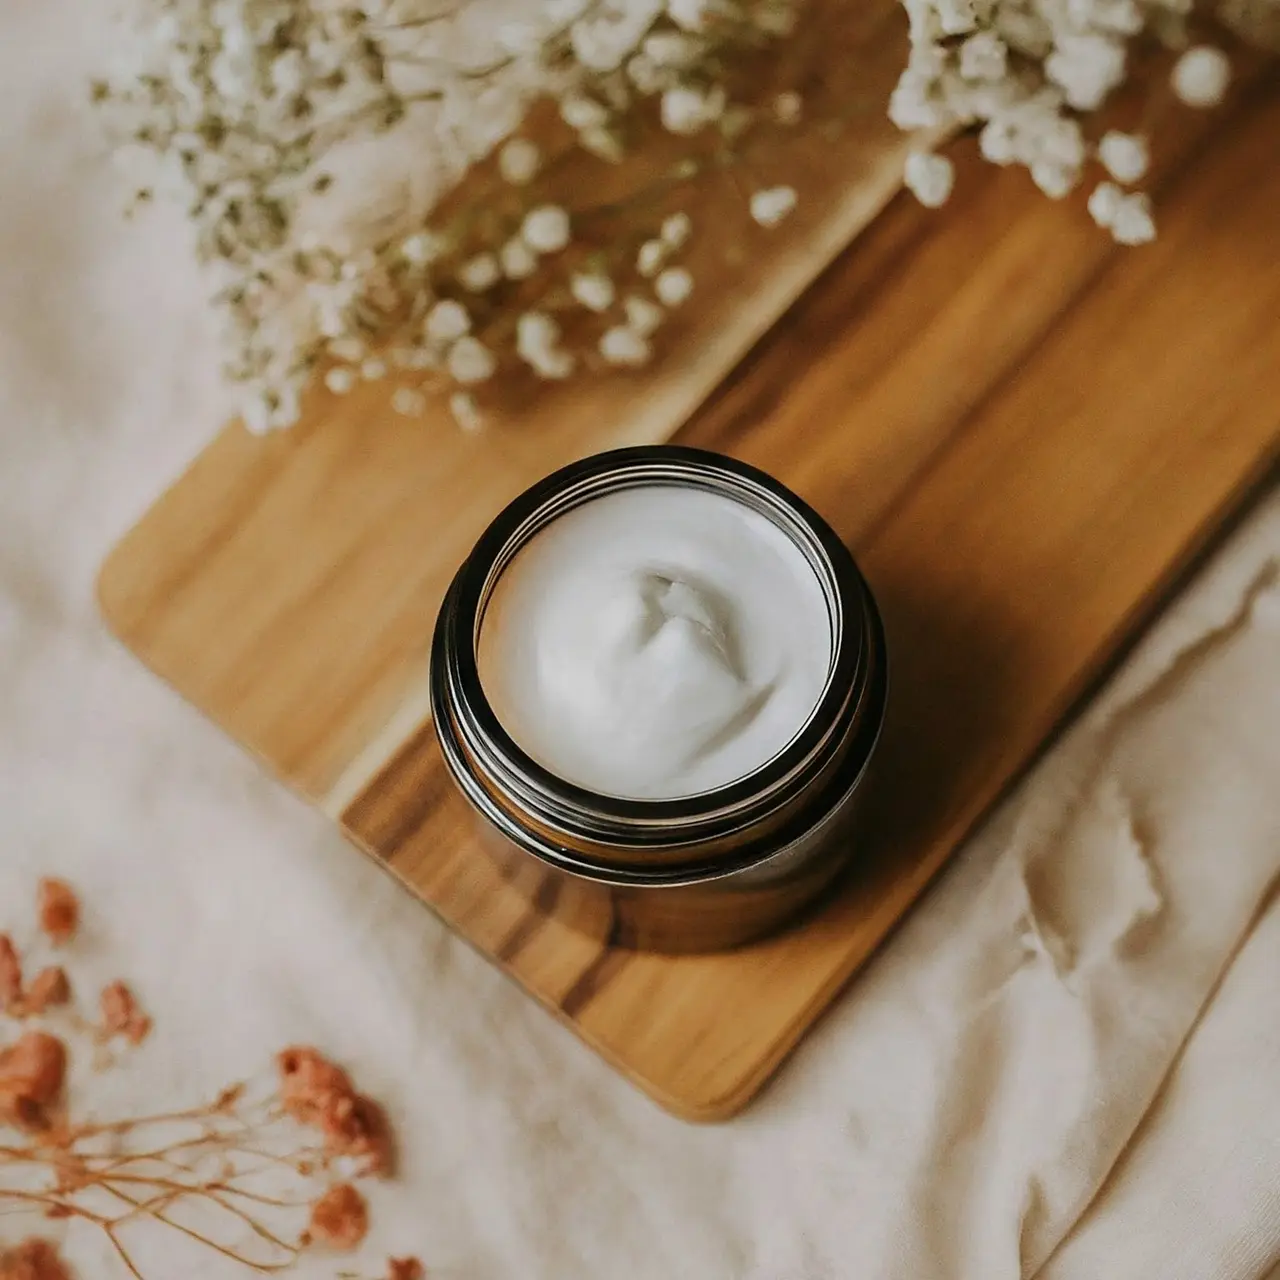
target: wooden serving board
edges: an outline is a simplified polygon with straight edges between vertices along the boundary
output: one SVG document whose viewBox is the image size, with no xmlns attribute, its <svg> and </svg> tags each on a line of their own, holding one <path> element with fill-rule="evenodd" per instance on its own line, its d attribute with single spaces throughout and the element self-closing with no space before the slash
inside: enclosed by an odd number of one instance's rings
<svg viewBox="0 0 1280 1280">
<path fill-rule="evenodd" d="M 675 959 L 602 949 L 525 906 L 482 858 L 438 754 L 424 704 L 428 645 L 437 602 L 458 561 L 501 503 L 547 470 L 600 447 L 668 437 L 776 312 L 885 196 L 884 175 L 868 160 L 859 193 L 816 194 L 803 223 L 745 273 L 725 265 L 718 295 L 687 321 L 678 355 L 656 377 L 596 383 L 470 438 L 441 421 L 400 419 L 385 410 L 386 384 L 340 401 L 318 394 L 295 432 L 261 441 L 229 426 L 114 552 L 101 575 L 101 605 L 113 629 L 145 662 L 249 748 L 638 1085 L 680 1116 L 716 1120 L 739 1110 L 769 1076 L 1116 652 L 1181 568 L 1276 459 L 1280 433 L 1280 88 L 1273 70 L 1241 86 L 1231 107 L 1207 118 L 1160 105 L 1159 241 L 1138 251 L 1117 250 L 1088 222 L 1081 197 L 1056 205 L 1033 191 L 1024 174 L 980 166 L 969 143 L 957 145 L 958 192 L 939 214 L 897 197 L 683 425 L 679 439 L 733 453 L 773 472 L 821 510 L 855 549 L 886 611 L 895 678 L 872 844 L 825 908 L 781 937 L 729 954 Z M 896 140 L 871 128 L 867 157 L 896 156 Z"/>
</svg>

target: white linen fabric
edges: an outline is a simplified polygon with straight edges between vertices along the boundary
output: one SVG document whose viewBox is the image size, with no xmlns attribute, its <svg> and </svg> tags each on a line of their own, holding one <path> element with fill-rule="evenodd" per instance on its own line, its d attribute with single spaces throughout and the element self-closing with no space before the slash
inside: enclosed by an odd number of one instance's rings
<svg viewBox="0 0 1280 1280">
<path fill-rule="evenodd" d="M 311 1041 L 350 1066 L 361 1086 L 386 1103 L 402 1143 L 400 1177 L 372 1191 L 373 1231 L 358 1268 L 373 1276 L 388 1253 L 418 1253 L 434 1277 L 644 1280 L 1125 1280 L 1256 1280 L 1280 1262 L 1280 738 L 1280 494 L 1265 499 L 1100 696 L 965 850 L 759 1102 L 729 1125 L 695 1128 L 662 1114 L 581 1045 L 114 644 L 95 615 L 92 580 L 103 553 L 229 413 L 181 220 L 161 210 L 131 225 L 117 217 L 119 191 L 83 91 L 110 35 L 91 6 L 0 0 L 0 731 L 0 923 L 24 941 L 35 878 L 60 873 L 81 888 L 89 916 L 70 963 L 83 980 L 128 977 L 156 1019 L 155 1033 L 122 1071 L 73 1079 L 76 1102 L 100 1115 L 191 1102 L 264 1067 L 282 1044 Z M 223 1277 L 244 1273 L 169 1233 L 138 1231 L 138 1258 L 156 1277 Z M 89 1227 L 1 1218 L 0 1239 L 56 1228 L 84 1278 L 123 1275 Z M 315 1257 L 298 1274 L 333 1277 L 338 1261 Z"/>
</svg>

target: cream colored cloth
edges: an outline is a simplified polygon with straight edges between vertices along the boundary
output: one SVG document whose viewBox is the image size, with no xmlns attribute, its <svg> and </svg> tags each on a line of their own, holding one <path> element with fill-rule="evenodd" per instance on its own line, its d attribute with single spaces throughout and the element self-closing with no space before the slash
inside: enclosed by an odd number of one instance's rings
<svg viewBox="0 0 1280 1280">
<path fill-rule="evenodd" d="M 370 1275 L 389 1251 L 419 1253 L 438 1280 L 1005 1280 L 1038 1274 L 1046 1280 L 1255 1280 L 1280 1260 L 1280 908 L 1273 903 L 1280 852 L 1280 495 L 1269 498 L 1089 711 L 970 845 L 755 1107 L 729 1125 L 697 1129 L 667 1117 L 642 1098 L 111 642 L 95 617 L 91 580 L 104 550 L 223 419 L 228 409 L 180 220 L 161 211 L 128 226 L 82 89 L 107 43 L 92 6 L 0 0 L 0 738 L 0 926 L 24 919 L 36 875 L 56 871 L 82 887 L 90 918 L 70 960 L 81 980 L 129 977 L 156 1018 L 156 1032 L 123 1072 L 75 1076 L 72 1097 L 101 1114 L 190 1102 L 264 1066 L 283 1043 L 310 1040 L 349 1064 L 363 1087 L 386 1102 L 404 1147 L 401 1179 L 373 1193 L 374 1228 L 361 1266 Z M 138 1256 L 162 1280 L 243 1274 L 161 1232 L 138 1230 Z M 88 1227 L 55 1223 L 86 1280 L 122 1275 Z M 299 1274 L 333 1277 L 338 1263 L 316 1258 Z"/>
</svg>

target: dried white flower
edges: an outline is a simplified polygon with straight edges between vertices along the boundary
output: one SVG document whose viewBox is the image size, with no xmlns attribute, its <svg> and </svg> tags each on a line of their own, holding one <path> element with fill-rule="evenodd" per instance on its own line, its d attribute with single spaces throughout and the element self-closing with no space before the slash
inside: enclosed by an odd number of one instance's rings
<svg viewBox="0 0 1280 1280">
<path fill-rule="evenodd" d="M 1110 224 L 1112 235 L 1118 243 L 1130 246 L 1145 244 L 1155 239 L 1156 229 L 1148 198 L 1143 193 L 1122 195 Z"/>
<path fill-rule="evenodd" d="M 672 133 L 679 135 L 692 135 L 719 119 L 725 113 L 726 97 L 724 89 L 718 86 L 706 91 L 689 86 L 678 85 L 665 91 L 662 96 L 660 111 L 663 127 Z"/>
<path fill-rule="evenodd" d="M 565 123 L 578 132 L 605 127 L 610 121 L 610 113 L 602 104 L 595 100 L 582 95 L 570 95 L 560 101 L 560 114 Z"/>
<path fill-rule="evenodd" d="M 626 326 L 616 326 L 607 330 L 602 336 L 599 343 L 600 354 L 608 364 L 623 367 L 640 367 L 649 361 L 651 353 L 648 342 L 642 337 Z"/>
<path fill-rule="evenodd" d="M 391 402 L 393 410 L 401 415 L 414 417 L 421 416 L 425 413 L 427 405 L 426 397 L 421 391 L 409 388 L 399 387 L 392 393 Z"/>
<path fill-rule="evenodd" d="M 1229 86 L 1231 74 L 1230 60 L 1222 50 L 1209 46 L 1198 46 L 1187 50 L 1177 61 L 1172 71 L 1171 82 L 1175 94 L 1183 104 L 1199 108 L 1213 107 L 1221 103 Z"/>
<path fill-rule="evenodd" d="M 778 224 L 793 211 L 797 203 L 797 194 L 793 187 L 786 186 L 779 186 L 756 191 L 750 198 L 750 212 L 753 219 L 762 226 L 772 227 Z"/>
<path fill-rule="evenodd" d="M 561 331 L 557 322 L 544 312 L 522 313 L 517 322 L 516 347 L 518 356 L 532 368 L 539 377 L 552 380 L 561 380 L 570 376 L 576 364 L 572 355 L 559 347 Z"/>
<path fill-rule="evenodd" d="M 516 332 L 516 351 L 523 359 L 530 359 L 548 352 L 558 344 L 561 333 L 560 327 L 553 317 L 544 312 L 535 311 L 523 313 L 518 317 Z"/>
<path fill-rule="evenodd" d="M 543 205 L 530 210 L 525 216 L 521 226 L 521 235 L 526 244 L 537 253 L 546 254 L 558 252 L 566 247 L 570 238 L 570 219 L 565 209 L 555 205 Z"/>
<path fill-rule="evenodd" d="M 638 273 L 645 278 L 650 278 L 657 274 L 666 258 L 668 250 L 667 245 L 661 240 L 655 240 L 644 241 L 638 250 L 636 264 Z"/>
<path fill-rule="evenodd" d="M 574 274 L 570 281 L 570 290 L 574 298 L 586 309 L 598 313 L 605 311 L 612 305 L 615 295 L 615 290 L 612 280 L 601 272 L 584 272 Z"/>
<path fill-rule="evenodd" d="M 346 394 L 352 390 L 356 382 L 355 374 L 349 368 L 338 366 L 328 370 L 324 377 L 325 384 L 332 393 L 341 395 Z"/>
<path fill-rule="evenodd" d="M 474 433 L 482 428 L 484 420 L 472 395 L 464 392 L 454 392 L 449 399 L 450 412 L 460 428 L 469 433 Z"/>
<path fill-rule="evenodd" d="M 999 81 L 1005 76 L 1007 69 L 1007 46 L 994 31 L 984 30 L 976 33 L 964 41 L 960 48 L 959 67 L 961 76 L 968 80 L 979 81 Z"/>
<path fill-rule="evenodd" d="M 513 185 L 524 185 L 530 182 L 537 174 L 540 164 L 540 154 L 536 145 L 527 139 L 514 138 L 503 145 L 498 154 L 498 168 L 503 179 Z"/>
<path fill-rule="evenodd" d="M 687 242 L 692 230 L 692 223 L 688 213 L 678 212 L 667 216 L 661 225 L 660 234 L 662 243 L 670 249 L 677 250 Z"/>
<path fill-rule="evenodd" d="M 497 174 L 512 189 L 534 184 L 545 161 L 532 139 L 511 133 L 506 112 L 536 73 L 551 89 L 580 149 L 608 161 L 622 160 L 632 113 L 652 98 L 666 130 L 683 136 L 713 127 L 716 161 L 739 162 L 738 139 L 762 112 L 729 98 L 731 56 L 760 49 L 763 37 L 792 29 L 798 0 L 544 0 L 487 35 L 511 56 L 488 65 L 466 65 L 462 43 L 440 38 L 433 13 L 399 1 L 165 0 L 150 30 L 148 59 L 94 96 L 130 108 L 129 136 L 156 154 L 189 206 L 201 257 L 223 270 L 227 282 L 220 294 L 234 340 L 227 367 L 245 390 L 245 419 L 259 431 L 293 422 L 311 370 L 337 395 L 396 370 L 437 370 L 457 384 L 483 383 L 521 359 L 541 378 L 565 378 L 584 361 L 546 310 L 529 311 L 512 326 L 503 282 L 537 275 L 541 257 L 570 248 L 576 214 L 519 190 L 508 190 L 495 209 L 441 206 L 439 229 L 422 224 L 420 184 L 407 182 L 395 191 L 402 204 L 372 218 L 363 218 L 365 192 L 355 191 L 349 228 L 335 223 L 341 200 L 312 211 L 310 200 L 348 179 L 342 161 L 418 109 L 439 113 L 452 160 L 491 154 Z M 635 224 L 592 246 L 586 264 L 559 281 L 548 262 L 546 298 L 558 299 L 565 284 L 580 307 L 605 315 L 620 301 L 613 279 L 642 274 L 654 291 L 621 299 L 625 320 L 596 341 L 605 362 L 631 367 L 650 359 L 649 336 L 692 292 L 693 278 L 684 267 L 667 265 L 691 236 L 689 217 L 675 212 L 637 248 Z M 771 226 L 794 207 L 795 191 L 780 186 L 752 198 L 753 217 Z M 417 417 L 424 410 L 429 388 L 393 384 L 386 391 L 395 411 Z M 692 147 L 663 167 L 676 186 L 698 180 L 706 165 Z M 801 97 L 789 89 L 765 104 L 764 113 L 783 123 L 800 118 Z M 464 427 L 478 425 L 476 401 L 459 391 L 450 406 Z M 518 63 L 508 84 L 490 82 L 513 61 Z M 635 191 L 609 194 L 621 209 Z M 410 154 L 424 130 L 407 136 Z"/>
<path fill-rule="evenodd" d="M 492 377 L 497 367 L 496 357 L 485 345 L 470 335 L 460 338 L 450 349 L 445 364 L 451 377 L 460 384 L 469 385 L 484 382 Z"/>
<path fill-rule="evenodd" d="M 478 293 L 486 291 L 501 279 L 501 271 L 496 257 L 490 253 L 480 253 L 469 259 L 458 268 L 457 277 L 459 283 L 470 292 Z"/>
<path fill-rule="evenodd" d="M 1099 226 L 1110 229 L 1114 223 L 1125 197 L 1123 191 L 1113 183 L 1104 181 L 1098 184 L 1091 193 L 1087 205 L 1089 214 Z"/>
<path fill-rule="evenodd" d="M 923 205 L 932 208 L 940 207 L 950 196 L 954 182 L 954 166 L 948 158 L 931 153 L 913 152 L 907 156 L 904 166 L 904 183 Z"/>
<path fill-rule="evenodd" d="M 538 258 L 525 240 L 519 237 L 514 237 L 503 245 L 499 253 L 500 264 L 504 275 L 510 280 L 517 281 L 527 279 L 534 275 L 538 266 Z"/>
<path fill-rule="evenodd" d="M 647 299 L 636 295 L 629 295 L 624 299 L 623 307 L 627 325 L 633 332 L 644 338 L 650 337 L 661 325 L 665 317 L 662 307 Z"/>
<path fill-rule="evenodd" d="M 430 340 L 442 344 L 454 342 L 469 332 L 472 324 L 470 314 L 462 304 L 452 299 L 445 299 L 436 303 L 427 314 L 423 330 Z"/>
<path fill-rule="evenodd" d="M 539 378 L 557 381 L 566 379 L 571 376 L 577 366 L 577 360 L 571 353 L 563 349 L 557 349 L 548 352 L 536 359 L 529 362 L 531 367 Z"/>
<path fill-rule="evenodd" d="M 1149 155 L 1146 140 L 1139 136 L 1113 130 L 1105 133 L 1098 145 L 1098 157 L 1110 175 L 1123 183 L 1130 184 L 1139 180 L 1145 175 L 1149 166 Z"/>
<path fill-rule="evenodd" d="M 1120 39 L 1109 35 L 1091 33 L 1059 36 L 1054 52 L 1046 59 L 1044 66 L 1047 77 L 1061 88 L 1068 105 L 1080 110 L 1094 110 L 1100 106 L 1108 93 L 1123 80 L 1126 65 L 1125 46 Z"/>
<path fill-rule="evenodd" d="M 665 307 L 677 307 L 687 300 L 693 290 L 693 278 L 689 271 L 682 267 L 671 267 L 662 271 L 657 277 L 654 283 L 655 294 Z"/>
<path fill-rule="evenodd" d="M 1030 173 L 1033 181 L 1041 191 L 1052 199 L 1062 199 L 1075 187 L 1078 176 L 1077 171 L 1051 161 L 1036 161 L 1031 164 Z"/>
</svg>

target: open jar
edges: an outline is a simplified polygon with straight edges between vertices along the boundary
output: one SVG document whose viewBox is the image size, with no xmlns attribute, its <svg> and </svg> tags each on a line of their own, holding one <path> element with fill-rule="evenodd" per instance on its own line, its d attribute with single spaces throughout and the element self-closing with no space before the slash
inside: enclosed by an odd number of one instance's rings
<svg viewBox="0 0 1280 1280">
<path fill-rule="evenodd" d="M 823 519 L 769 475 L 717 454 L 681 446 L 643 446 L 600 454 L 559 470 L 518 497 L 493 521 L 459 570 L 442 603 L 433 640 L 430 701 L 443 757 L 456 785 L 477 813 L 488 853 L 538 909 L 607 944 L 668 952 L 711 951 L 743 944 L 780 927 L 817 898 L 855 853 L 859 812 L 885 711 L 888 672 L 884 636 L 875 601 L 848 551 Z"/>
</svg>

